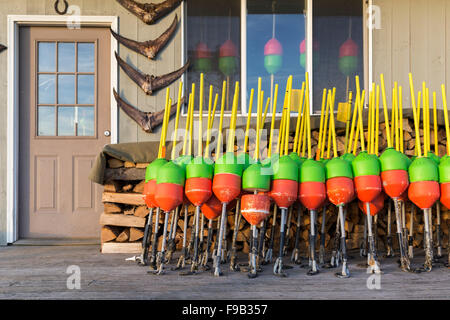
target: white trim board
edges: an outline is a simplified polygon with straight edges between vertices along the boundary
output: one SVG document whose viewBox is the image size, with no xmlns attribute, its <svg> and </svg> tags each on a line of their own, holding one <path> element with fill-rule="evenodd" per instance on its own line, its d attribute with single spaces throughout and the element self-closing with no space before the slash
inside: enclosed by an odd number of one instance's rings
<svg viewBox="0 0 450 320">
<path fill-rule="evenodd" d="M 8 47 L 7 68 L 7 169 L 7 183 L 6 194 L 7 210 L 6 214 L 7 224 L 7 228 L 6 239 L 7 243 L 12 243 L 18 239 L 18 220 L 19 160 L 19 60 L 19 26 L 35 25 L 44 26 L 65 26 L 69 21 L 73 23 L 73 17 L 54 15 L 8 15 L 7 20 L 7 43 Z M 111 90 L 110 94 L 111 108 L 111 143 L 117 143 L 118 139 L 118 123 L 117 106 L 112 92 L 113 88 L 117 90 L 118 81 L 117 68 L 117 63 L 113 52 L 118 50 L 118 45 L 116 40 L 111 35 Z M 78 16 L 76 22 L 79 22 L 81 26 L 103 26 L 108 27 L 117 32 L 118 30 L 118 16 Z"/>
</svg>

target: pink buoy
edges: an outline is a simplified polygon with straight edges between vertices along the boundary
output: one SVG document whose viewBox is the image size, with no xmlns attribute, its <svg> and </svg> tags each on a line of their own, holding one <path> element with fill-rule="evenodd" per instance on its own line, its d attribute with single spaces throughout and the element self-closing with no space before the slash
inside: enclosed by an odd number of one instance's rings
<svg viewBox="0 0 450 320">
<path fill-rule="evenodd" d="M 283 50 L 281 45 L 279 41 L 277 40 L 278 39 L 272 38 L 265 44 L 264 49 L 264 55 L 281 55 L 283 54 Z"/>
<path fill-rule="evenodd" d="M 219 52 L 219 56 L 222 57 L 233 57 L 237 56 L 237 49 L 234 43 L 229 39 L 230 40 L 225 41 L 220 48 Z"/>
<path fill-rule="evenodd" d="M 350 38 L 349 37 L 341 46 L 339 52 L 339 57 L 353 56 L 357 56 L 358 54 L 358 47 L 356 43 Z"/>
<path fill-rule="evenodd" d="M 206 58 L 211 58 L 211 55 L 210 50 L 207 45 L 207 44 L 203 42 L 199 42 L 196 48 L 196 57 L 197 59 Z"/>
</svg>

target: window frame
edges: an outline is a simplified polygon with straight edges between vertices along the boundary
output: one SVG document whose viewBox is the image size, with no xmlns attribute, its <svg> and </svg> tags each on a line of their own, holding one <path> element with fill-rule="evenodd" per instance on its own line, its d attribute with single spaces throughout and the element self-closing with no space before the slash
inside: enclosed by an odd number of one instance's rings
<svg viewBox="0 0 450 320">
<path fill-rule="evenodd" d="M 362 14 L 363 26 L 363 88 L 368 88 L 373 81 L 373 68 L 372 64 L 373 58 L 373 28 L 368 26 L 368 21 L 372 21 L 372 13 L 369 9 L 373 4 L 373 0 L 359 0 L 362 1 L 363 10 Z M 241 107 L 237 115 L 239 117 L 247 117 L 247 102 L 248 98 L 246 94 L 247 89 L 247 0 L 240 0 L 241 8 L 240 18 L 241 18 L 240 28 L 241 32 L 240 51 L 240 61 L 241 71 L 240 75 L 241 101 Z M 305 13 L 306 11 L 306 30 L 305 34 L 307 51 L 306 58 L 306 66 L 311 84 L 309 90 L 311 101 L 314 101 L 313 90 L 313 65 L 311 59 L 313 52 L 313 0 L 305 0 L 306 4 Z M 181 63 L 183 64 L 187 57 L 187 44 L 186 29 L 187 15 L 186 2 L 182 3 L 181 14 L 183 21 L 182 26 Z M 313 112 L 313 102 L 310 105 L 310 116 L 319 116 L 320 112 Z M 224 113 L 224 117 L 231 117 L 230 113 Z M 186 83 L 186 73 L 182 78 L 183 82 Z M 281 117 L 281 113 L 277 112 L 275 117 Z M 368 96 L 366 95 L 365 103 L 368 104 Z M 182 111 L 182 116 L 187 117 L 186 113 Z M 296 111 L 290 114 L 297 116 Z M 256 113 L 252 113 L 252 117 L 256 117 Z M 271 111 L 266 114 L 271 117 Z M 193 115 L 199 115 L 195 111 Z M 216 113 L 216 117 L 220 116 Z"/>
</svg>

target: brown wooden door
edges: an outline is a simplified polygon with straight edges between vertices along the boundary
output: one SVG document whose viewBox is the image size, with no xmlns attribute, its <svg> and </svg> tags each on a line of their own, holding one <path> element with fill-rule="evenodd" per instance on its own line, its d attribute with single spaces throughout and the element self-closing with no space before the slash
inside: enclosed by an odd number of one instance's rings
<svg viewBox="0 0 450 320">
<path fill-rule="evenodd" d="M 89 181 L 87 177 L 97 155 L 105 144 L 110 143 L 109 133 L 110 127 L 110 34 L 107 28 L 92 28 L 71 29 L 60 27 L 20 27 L 20 109 L 19 238 L 99 238 L 99 216 L 103 208 L 101 201 L 101 187 Z"/>
</svg>

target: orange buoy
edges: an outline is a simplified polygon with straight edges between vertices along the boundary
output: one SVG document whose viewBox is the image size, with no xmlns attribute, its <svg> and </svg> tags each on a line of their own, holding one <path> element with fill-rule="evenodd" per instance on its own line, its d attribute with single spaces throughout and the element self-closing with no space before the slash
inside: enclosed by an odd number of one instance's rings
<svg viewBox="0 0 450 320">
<path fill-rule="evenodd" d="M 211 186 L 212 188 L 212 183 L 211 179 L 202 177 L 197 177 L 193 178 L 186 179 L 185 188 L 185 193 L 190 202 L 196 206 L 200 206 L 203 204 L 211 197 L 212 193 Z"/>
<path fill-rule="evenodd" d="M 294 180 L 282 179 L 272 180 L 271 192 L 270 190 L 269 194 L 270 196 L 280 208 L 287 208 L 291 206 L 295 202 L 297 198 L 298 188 L 298 182 Z"/>
<path fill-rule="evenodd" d="M 421 209 L 430 209 L 439 198 L 440 194 L 439 182 L 435 181 L 417 181 L 415 182 L 411 182 L 409 187 L 408 194 L 409 199 Z"/>
<path fill-rule="evenodd" d="M 268 195 L 263 193 L 257 194 L 246 194 L 242 196 L 241 201 L 241 212 L 244 217 L 252 226 L 256 226 L 260 224 L 270 213 L 270 199 Z"/>
<path fill-rule="evenodd" d="M 441 196 L 440 201 L 448 210 L 450 207 L 450 182 L 446 182 L 448 183 L 441 183 L 440 186 L 440 190 Z"/>
<path fill-rule="evenodd" d="M 402 195 L 407 189 L 409 185 L 408 171 L 402 169 L 400 170 L 390 170 L 381 172 L 381 178 L 383 187 L 386 194 L 392 198 L 398 198 L 402 196 Z"/>
<path fill-rule="evenodd" d="M 330 202 L 337 206 L 345 204 L 351 202 L 353 199 L 355 194 L 354 192 L 353 179 L 343 176 L 331 178 L 326 181 L 326 187 L 328 198 Z"/>
<path fill-rule="evenodd" d="M 241 176 L 231 173 L 216 173 L 214 176 L 212 187 L 215 196 L 223 203 L 228 203 L 236 199 L 239 195 L 241 191 Z"/>
<path fill-rule="evenodd" d="M 213 195 L 206 202 L 202 204 L 201 208 L 201 212 L 204 214 L 207 219 L 215 219 L 219 217 L 221 213 L 222 208 L 222 204 L 219 199 Z"/>
<path fill-rule="evenodd" d="M 155 200 L 157 204 L 160 208 L 166 212 L 169 212 L 173 210 L 182 203 L 183 195 L 183 186 L 177 184 L 171 183 L 161 183 L 157 185 L 157 191 L 155 196 Z"/>
<path fill-rule="evenodd" d="M 355 176 L 354 180 L 356 192 L 359 199 L 364 202 L 371 202 L 381 193 L 382 189 L 381 183 L 381 179 L 379 175 L 366 175 L 362 176 Z"/>
<path fill-rule="evenodd" d="M 380 193 L 373 201 L 369 203 L 369 207 L 371 216 L 374 216 L 384 208 L 384 202 L 386 197 L 384 193 Z M 360 201 L 358 201 L 358 205 L 361 211 L 363 211 L 367 216 L 367 207 L 364 202 Z"/>
<path fill-rule="evenodd" d="M 147 181 L 144 186 L 143 197 L 146 204 L 149 208 L 156 208 L 157 206 L 154 196 L 155 196 L 156 180 L 157 179 L 154 179 Z"/>
<path fill-rule="evenodd" d="M 307 209 L 312 210 L 316 210 L 321 207 L 324 203 L 327 196 L 325 184 L 326 183 L 314 181 L 309 181 L 300 183 L 299 188 L 299 200 Z"/>
</svg>

